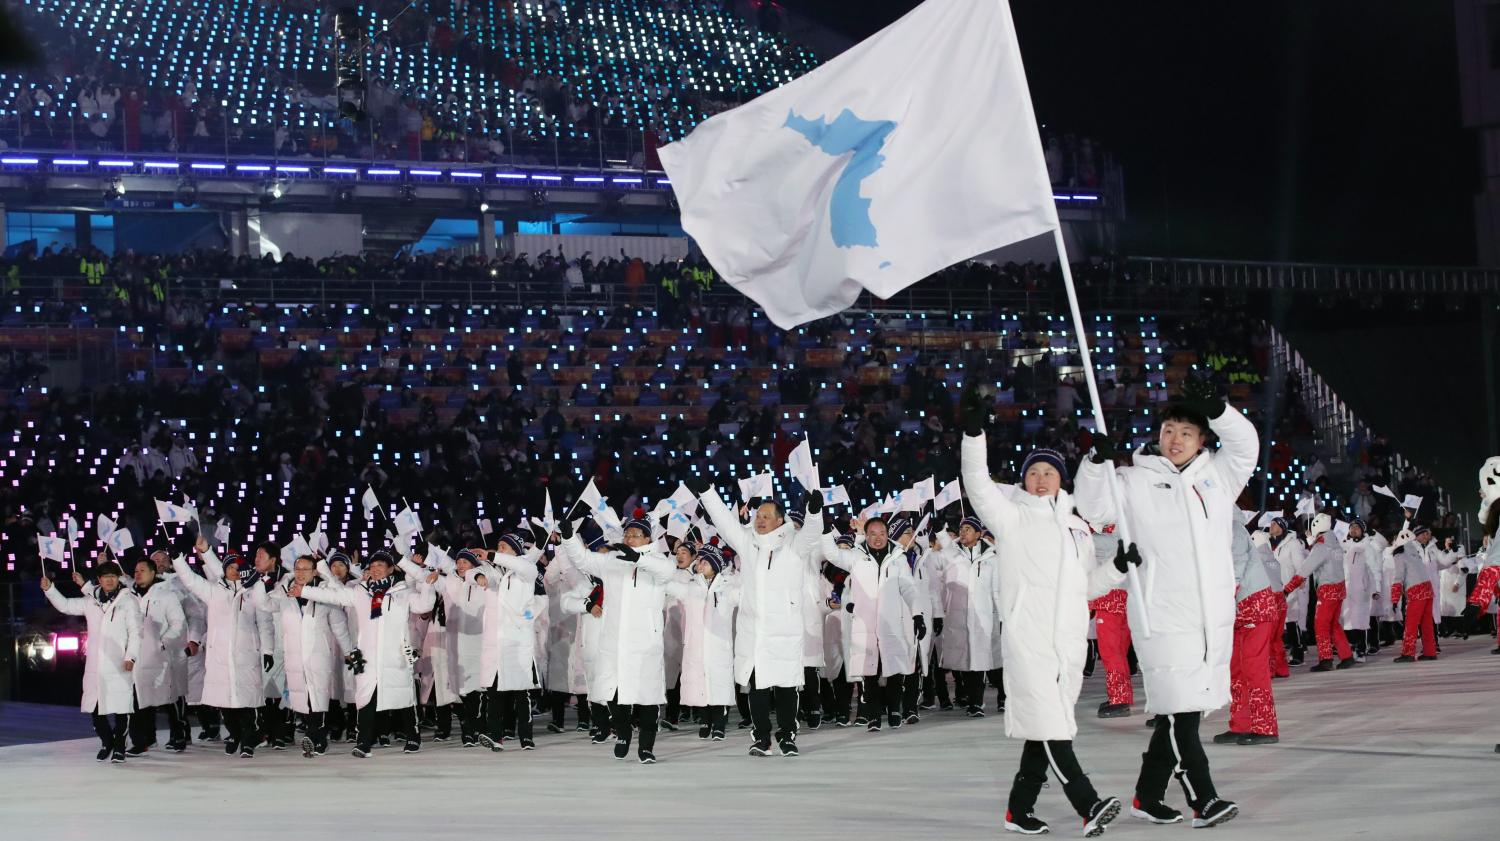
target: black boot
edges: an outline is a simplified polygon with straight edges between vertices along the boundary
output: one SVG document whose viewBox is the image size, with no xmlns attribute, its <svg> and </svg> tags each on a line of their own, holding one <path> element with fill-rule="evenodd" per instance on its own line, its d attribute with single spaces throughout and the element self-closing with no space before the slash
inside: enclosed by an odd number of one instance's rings
<svg viewBox="0 0 1500 841">
<path fill-rule="evenodd" d="M 1045 776 L 1021 771 L 1016 774 L 1009 796 L 1004 828 L 1009 831 L 1025 834 L 1041 834 L 1048 831 L 1048 826 L 1032 814 L 1037 799 L 1046 780 Z"/>
</svg>

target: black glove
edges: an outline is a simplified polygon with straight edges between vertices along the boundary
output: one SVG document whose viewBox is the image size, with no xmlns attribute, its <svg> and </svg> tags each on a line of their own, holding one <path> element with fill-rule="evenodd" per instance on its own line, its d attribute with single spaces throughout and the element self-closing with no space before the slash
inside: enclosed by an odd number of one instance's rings
<svg viewBox="0 0 1500 841">
<path fill-rule="evenodd" d="M 855 603 L 851 601 L 850 602 L 846 602 L 844 606 L 846 611 L 852 615 L 855 611 Z"/>
<path fill-rule="evenodd" d="M 574 529 L 572 521 L 568 519 L 564 519 L 558 523 L 558 533 L 560 538 L 564 540 L 572 539 L 574 533 Z"/>
<path fill-rule="evenodd" d="M 274 659 L 272 655 L 268 654 L 263 654 L 263 670 L 268 673 L 273 669 Z"/>
<path fill-rule="evenodd" d="M 1203 415 L 1210 420 L 1223 414 L 1227 405 L 1213 383 L 1203 378 L 1191 378 L 1184 381 L 1182 389 L 1182 402 L 1186 407 Z"/>
<path fill-rule="evenodd" d="M 1113 562 L 1119 572 L 1124 573 L 1128 571 L 1128 565 L 1140 566 L 1143 561 L 1135 544 L 1130 544 L 1128 549 L 1122 541 L 1117 547 L 1117 552 Z"/>
<path fill-rule="evenodd" d="M 916 639 L 920 641 L 925 638 L 927 631 L 924 618 L 920 615 L 913 616 L 913 623 Z"/>
<path fill-rule="evenodd" d="M 944 624 L 943 618 L 935 618 L 933 622 L 934 636 L 941 636 L 943 632 Z"/>
<path fill-rule="evenodd" d="M 360 649 L 355 649 L 345 656 L 346 668 L 350 670 L 354 675 L 361 675 L 365 668 L 366 662 Z"/>
<path fill-rule="evenodd" d="M 1095 435 L 1093 443 L 1093 447 L 1089 457 L 1094 464 L 1102 464 L 1113 460 L 1117 454 L 1113 440 L 1106 435 Z"/>
<path fill-rule="evenodd" d="M 818 490 L 812 489 L 807 492 L 806 509 L 806 513 L 811 516 L 819 514 L 822 507 L 822 495 Z"/>
<path fill-rule="evenodd" d="M 696 496 L 701 496 L 709 491 L 711 484 L 707 477 L 701 476 L 693 476 L 683 481 L 687 488 Z"/>
<path fill-rule="evenodd" d="M 612 550 L 617 552 L 621 555 L 623 560 L 632 563 L 638 562 L 641 554 L 636 549 L 622 543 L 611 545 Z"/>
</svg>

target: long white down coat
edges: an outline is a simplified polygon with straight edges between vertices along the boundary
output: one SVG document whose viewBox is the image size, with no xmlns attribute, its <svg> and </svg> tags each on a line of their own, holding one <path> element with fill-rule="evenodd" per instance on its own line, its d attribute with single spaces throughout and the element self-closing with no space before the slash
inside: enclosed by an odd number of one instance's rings
<svg viewBox="0 0 1500 841">
<path fill-rule="evenodd" d="M 584 598 L 593 585 L 588 578 L 566 561 L 559 563 L 555 557 L 548 565 L 544 574 L 544 585 L 548 594 L 547 669 L 545 684 L 549 691 L 576 695 L 587 693 L 587 675 L 582 627 L 585 617 L 565 609 L 563 596 L 585 585 Z"/>
<path fill-rule="evenodd" d="M 132 673 L 125 670 L 124 663 L 128 660 L 139 666 L 142 641 L 140 599 L 126 589 L 106 604 L 101 604 L 93 594 L 94 586 L 86 587 L 83 597 L 65 598 L 55 585 L 45 591 L 45 598 L 63 614 L 86 617 L 88 648 L 83 677 L 80 710 L 85 713 L 112 714 L 130 714 L 136 711 Z"/>
<path fill-rule="evenodd" d="M 846 627 L 846 675 L 851 682 L 866 677 L 885 677 L 915 673 L 917 644 L 912 618 L 917 615 L 918 595 L 905 552 L 897 543 L 889 544 L 890 552 L 883 561 L 877 561 L 862 542 L 849 549 L 838 547 L 834 531 L 824 535 L 823 553 L 828 562 L 849 573 L 844 585 L 843 604 L 853 604 L 852 618 Z"/>
<path fill-rule="evenodd" d="M 806 635 L 802 605 L 809 595 L 810 580 L 818 577 L 816 542 L 821 533 L 820 516 L 812 516 L 800 531 L 788 520 L 778 528 L 763 535 L 742 524 L 712 488 L 701 497 L 704 508 L 722 538 L 736 554 L 738 565 L 739 607 L 735 630 L 735 680 L 740 686 L 748 686 L 753 672 L 756 688 L 799 687 L 803 684 L 804 643 Z"/>
<path fill-rule="evenodd" d="M 1180 470 L 1151 446 L 1136 450 L 1132 466 L 1116 468 L 1084 458 L 1075 483 L 1075 499 L 1080 514 L 1089 522 L 1120 523 L 1110 486 L 1112 471 L 1117 471 L 1127 527 L 1124 535 L 1136 544 L 1144 561 L 1138 575 L 1131 577 L 1127 610 L 1133 641 L 1144 677 L 1148 713 L 1168 714 L 1219 709 L 1229 702 L 1229 664 L 1232 656 L 1235 597 L 1230 527 L 1240 517 L 1236 501 L 1256 466 L 1260 440 L 1252 423 L 1230 406 L 1209 424 L 1222 443 L 1218 452 L 1204 451 Z"/>
<path fill-rule="evenodd" d="M 1378 548 L 1366 537 L 1357 541 L 1350 539 L 1343 542 L 1346 589 L 1346 596 L 1342 608 L 1342 621 L 1344 629 L 1364 631 L 1368 628 L 1375 608 L 1383 599 L 1380 595 L 1381 566 L 1383 559 Z"/>
<path fill-rule="evenodd" d="M 683 618 L 683 643 L 680 704 L 688 707 L 727 706 L 736 704 L 733 627 L 734 609 L 740 594 L 736 575 L 720 573 L 708 582 L 700 575 L 681 570 L 666 587 L 669 602 L 681 606 Z"/>
<path fill-rule="evenodd" d="M 207 629 L 206 605 L 177 581 L 178 575 L 175 571 L 162 574 L 163 581 L 170 586 L 178 598 L 186 620 L 182 640 L 184 649 L 178 666 L 186 703 L 191 706 L 201 705 L 202 699 L 206 657 L 204 651 Z M 190 642 L 198 644 L 199 650 L 196 655 L 188 656 L 184 647 Z M 182 559 L 177 563 L 186 563 Z"/>
<path fill-rule="evenodd" d="M 1072 740 L 1077 732 L 1075 708 L 1081 688 L 1090 624 L 1088 602 L 1108 593 L 1125 579 L 1111 561 L 1099 562 L 1088 524 L 1073 513 L 1073 500 L 1065 490 L 1049 497 L 1036 497 L 1018 488 L 1012 493 L 1003 492 L 989 477 L 985 435 L 964 437 L 961 447 L 961 476 L 975 514 L 997 537 L 999 603 L 1004 630 L 1001 641 L 1006 697 L 1005 725 L 1008 737 L 1030 740 Z"/>
<path fill-rule="evenodd" d="M 545 597 L 535 595 L 536 564 L 541 552 L 534 547 L 522 555 L 491 554 L 492 564 L 482 564 L 471 569 L 467 576 L 468 583 L 475 584 L 480 575 L 485 577 L 489 600 L 484 612 L 479 681 L 483 688 L 496 688 L 500 691 L 530 690 L 540 686 L 541 673 L 536 660 L 536 632 L 534 623 L 546 608 Z"/>
<path fill-rule="evenodd" d="M 156 581 L 143 597 L 128 587 L 140 600 L 142 613 L 140 657 L 132 672 L 138 705 L 143 709 L 172 704 L 186 693 L 186 656 L 185 651 L 187 624 L 181 600 L 173 586 L 164 581 Z"/>
<path fill-rule="evenodd" d="M 436 616 L 429 626 L 425 645 L 435 646 L 430 656 L 432 664 L 427 673 L 421 675 L 423 699 L 437 692 L 443 698 L 450 692 L 460 696 L 483 690 L 482 660 L 484 644 L 484 619 L 490 599 L 490 592 L 455 573 L 444 573 L 434 585 L 436 595 L 443 597 L 446 626 L 437 629 Z M 440 668 L 444 671 L 446 680 L 439 682 L 436 675 Z M 435 703 L 449 703 L 440 700 Z"/>
<path fill-rule="evenodd" d="M 356 703 L 363 708 L 375 697 L 377 710 L 403 709 L 414 706 L 417 700 L 413 663 L 405 656 L 408 646 L 415 652 L 421 640 L 411 640 L 411 614 L 429 612 L 435 604 L 435 592 L 423 584 L 409 579 L 395 582 L 385 593 L 380 617 L 371 618 L 371 591 L 364 581 L 352 581 L 343 586 L 306 587 L 301 595 L 310 601 L 353 609 L 353 637 L 366 662 L 365 670 L 356 677 Z"/>
<path fill-rule="evenodd" d="M 1279 587 L 1286 587 L 1302 567 L 1307 555 L 1307 548 L 1295 533 L 1288 532 L 1274 548 L 1273 553 L 1283 577 Z M 1287 595 L 1287 622 L 1297 625 L 1299 629 L 1306 631 L 1309 605 L 1309 585 L 1306 581 Z"/>
<path fill-rule="evenodd" d="M 581 572 L 602 579 L 604 601 L 596 651 L 593 660 L 594 672 L 588 681 L 590 702 L 606 703 L 613 699 L 619 704 L 638 705 L 665 704 L 664 655 L 663 631 L 666 585 L 676 572 L 675 563 L 649 547 L 643 547 L 636 563 L 625 561 L 618 552 L 600 553 L 589 552 L 576 534 L 561 544 L 567 560 Z"/>
<path fill-rule="evenodd" d="M 607 688 L 612 690 L 614 685 L 612 671 L 607 682 L 601 679 L 602 671 L 599 660 L 605 623 L 603 617 L 595 617 L 585 609 L 585 603 L 593 588 L 593 581 L 579 571 L 582 581 L 569 590 L 561 594 L 559 601 L 565 614 L 578 617 L 578 635 L 581 645 L 585 692 L 591 703 L 605 703 L 605 699 L 595 702 L 595 698 L 605 698 L 601 693 Z M 553 566 L 561 562 L 571 567 L 571 562 L 567 560 L 564 553 L 553 560 Z"/>
<path fill-rule="evenodd" d="M 943 530 L 937 536 L 943 548 L 934 555 L 937 561 L 945 626 L 943 634 L 937 638 L 940 667 L 961 672 L 976 671 L 986 672 L 1001 667 L 1001 628 L 999 558 L 992 546 L 984 540 L 977 541 L 973 547 L 965 548 Z"/>
<path fill-rule="evenodd" d="M 288 707 L 295 712 L 303 714 L 327 712 L 331 703 L 342 699 L 342 653 L 354 647 L 348 628 L 347 615 L 343 608 L 309 601 L 303 606 L 286 591 L 295 579 L 287 575 L 267 593 L 263 587 L 251 588 L 257 608 L 265 612 L 281 625 Z M 319 586 L 311 583 L 307 589 Z"/>
<path fill-rule="evenodd" d="M 223 579 L 223 568 L 211 550 L 202 556 L 204 577 L 190 570 L 179 569 L 176 580 L 205 606 L 207 630 L 204 643 L 205 671 L 201 704 L 222 709 L 240 709 L 258 707 L 264 703 L 262 655 L 272 653 L 274 642 L 271 627 L 273 623 L 256 608 L 253 595 L 240 581 L 231 582 Z"/>
</svg>

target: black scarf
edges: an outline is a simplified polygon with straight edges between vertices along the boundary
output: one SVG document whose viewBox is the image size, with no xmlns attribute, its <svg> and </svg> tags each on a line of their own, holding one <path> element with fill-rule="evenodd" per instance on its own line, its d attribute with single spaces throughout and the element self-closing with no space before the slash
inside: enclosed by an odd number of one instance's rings
<svg viewBox="0 0 1500 841">
<path fill-rule="evenodd" d="M 114 601 L 125 588 L 117 586 L 113 592 L 107 593 L 101 585 L 95 588 L 94 595 L 96 602 L 102 606 L 107 605 Z"/>
<path fill-rule="evenodd" d="M 383 610 L 383 604 L 388 591 L 396 583 L 393 575 L 385 578 L 366 582 L 366 588 L 371 598 L 370 609 L 370 618 L 373 620 L 381 617 Z"/>
</svg>

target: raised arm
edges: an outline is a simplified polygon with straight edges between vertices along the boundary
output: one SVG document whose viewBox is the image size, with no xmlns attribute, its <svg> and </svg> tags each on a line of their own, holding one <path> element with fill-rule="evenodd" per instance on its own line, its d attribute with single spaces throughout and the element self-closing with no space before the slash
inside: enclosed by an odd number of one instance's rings
<svg viewBox="0 0 1500 841">
<path fill-rule="evenodd" d="M 203 565 L 204 577 L 211 582 L 216 582 L 223 579 L 223 566 L 213 549 L 206 549 L 199 554 Z"/>
<path fill-rule="evenodd" d="M 837 534 L 832 529 L 822 535 L 821 546 L 824 559 L 834 566 L 846 572 L 852 572 L 855 561 L 854 553 L 850 550 L 841 548 L 837 544 Z"/>
<path fill-rule="evenodd" d="M 753 554 L 748 532 L 740 522 L 736 514 L 727 507 L 715 489 L 709 488 L 700 497 L 704 510 L 714 526 L 733 550 L 743 556 L 749 553 Z"/>
<path fill-rule="evenodd" d="M 659 584 L 665 585 L 670 583 L 678 571 L 674 562 L 665 556 L 655 551 L 642 551 L 634 563 L 635 567 Z"/>
<path fill-rule="evenodd" d="M 334 586 L 324 587 L 307 586 L 301 589 L 301 597 L 313 602 L 350 608 L 355 607 L 358 603 L 359 595 L 354 588 Z"/>
<path fill-rule="evenodd" d="M 961 446 L 961 472 L 962 486 L 967 493 L 974 511 L 981 521 L 998 533 L 1009 526 L 1015 515 L 1015 505 L 992 481 L 988 467 L 986 436 L 982 432 L 976 436 L 964 435 Z"/>
<path fill-rule="evenodd" d="M 412 588 L 412 595 L 407 608 L 414 614 L 427 613 L 435 609 L 436 601 L 436 591 L 425 584 L 425 578 L 418 582 L 409 584 Z"/>
<path fill-rule="evenodd" d="M 206 605 L 212 591 L 210 583 L 202 576 L 192 570 L 189 564 L 184 563 L 177 571 L 176 581 L 180 582 L 190 596 L 197 599 Z M 206 614 L 205 616 L 205 635 L 206 633 Z"/>
<path fill-rule="evenodd" d="M 68 615 L 81 616 L 85 615 L 86 599 L 80 597 L 72 598 L 63 597 L 54 584 L 43 591 L 47 600 L 60 612 Z"/>
<path fill-rule="evenodd" d="M 1214 457 L 1214 463 L 1225 483 L 1224 491 L 1232 498 L 1238 497 L 1255 470 L 1259 456 L 1259 437 L 1254 425 L 1234 406 L 1226 404 L 1225 409 L 1218 417 L 1210 419 L 1210 428 L 1220 439 L 1221 447 Z"/>
</svg>

